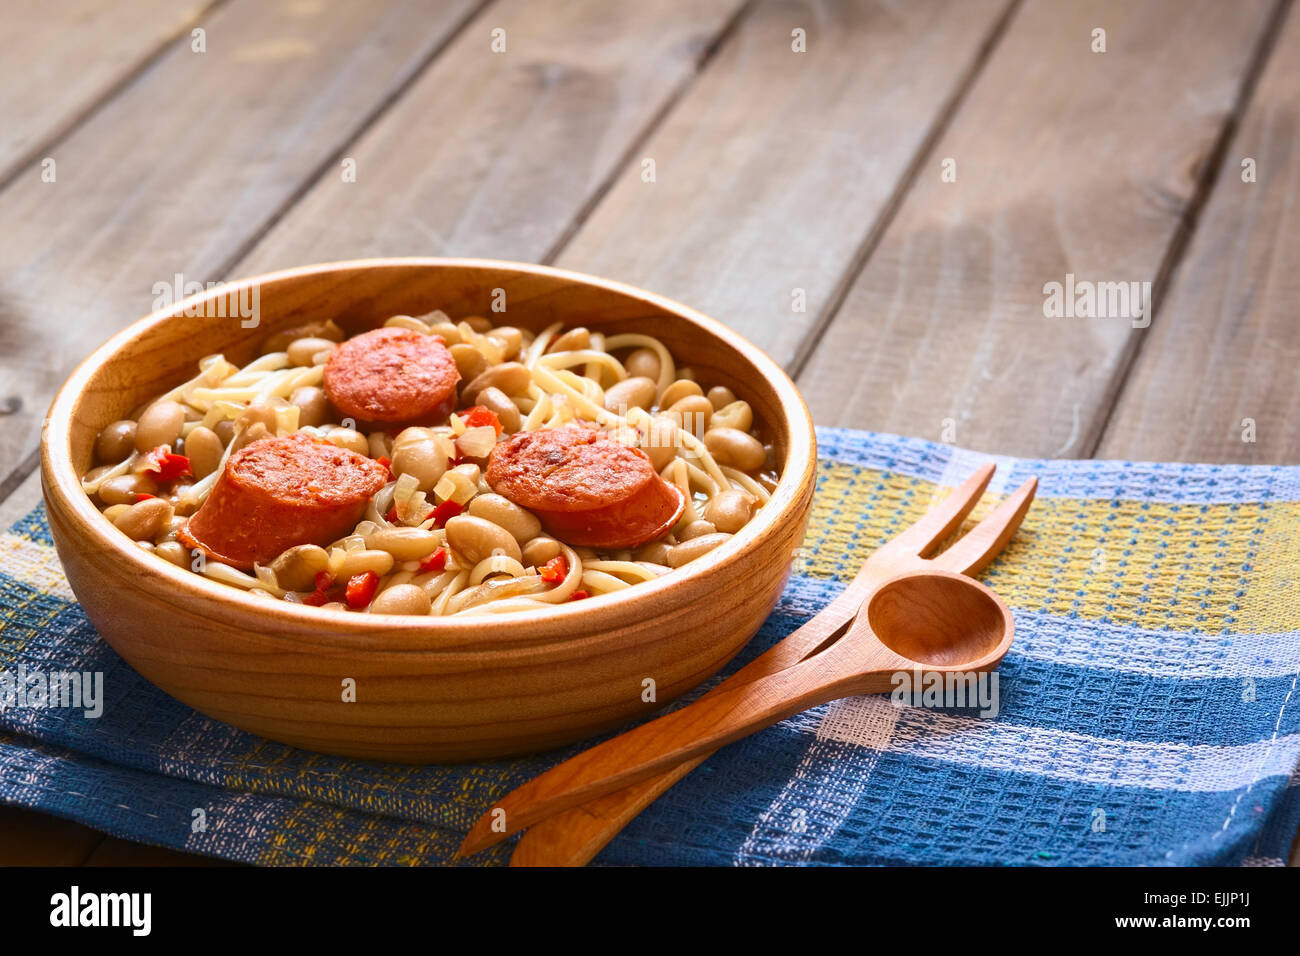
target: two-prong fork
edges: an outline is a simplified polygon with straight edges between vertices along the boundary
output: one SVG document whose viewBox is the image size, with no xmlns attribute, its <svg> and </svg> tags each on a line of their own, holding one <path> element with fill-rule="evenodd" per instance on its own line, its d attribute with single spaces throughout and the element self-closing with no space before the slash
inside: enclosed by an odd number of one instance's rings
<svg viewBox="0 0 1300 956">
<path fill-rule="evenodd" d="M 511 792 L 474 826 L 458 853 L 473 854 L 524 828 L 531 827 L 516 849 L 511 865 L 580 865 L 588 861 L 639 812 L 722 745 L 814 705 L 843 696 L 888 690 L 889 674 L 903 670 L 986 670 L 996 665 L 1011 643 L 1011 614 L 988 588 L 960 576 L 976 574 L 1003 550 L 1019 526 L 1034 497 L 1037 481 L 1032 477 L 962 538 L 933 558 L 926 557 L 954 533 L 985 491 L 996 466 L 987 463 L 925 516 L 871 554 L 845 590 L 808 622 L 693 704 L 670 713 L 574 757 Z"/>
</svg>

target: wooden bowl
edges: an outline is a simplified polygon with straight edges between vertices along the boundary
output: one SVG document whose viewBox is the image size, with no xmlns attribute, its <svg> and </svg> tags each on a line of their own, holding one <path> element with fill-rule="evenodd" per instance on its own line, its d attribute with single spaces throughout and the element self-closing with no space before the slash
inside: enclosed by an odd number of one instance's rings
<svg viewBox="0 0 1300 956">
<path fill-rule="evenodd" d="M 101 636 L 146 679 L 204 714 L 280 742 L 336 755 L 406 762 L 445 762 L 483 759 L 538 751 L 577 740 L 647 714 L 714 674 L 748 641 L 777 601 L 803 536 L 814 487 L 815 441 L 809 413 L 791 381 L 768 357 L 724 326 L 677 303 L 625 285 L 547 267 L 482 260 L 415 258 L 354 261 L 313 266 L 255 277 L 202 293 L 132 324 L 92 354 L 60 389 L 43 424 L 41 473 L 51 532 L 71 586 Z M 613 333 L 636 330 L 656 335 L 705 382 L 727 385 L 750 404 L 778 453 L 782 476 L 769 504 L 731 541 L 663 578 L 617 593 L 546 609 L 467 619 L 362 615 L 267 601 L 168 564 L 139 550 L 103 516 L 80 488 L 99 429 L 194 375 L 199 357 L 220 352 L 239 365 L 252 359 L 271 332 L 331 316 L 352 335 L 395 314 L 422 314 L 436 307 L 455 317 L 476 314 L 535 331 L 556 320 Z M 238 304 L 259 303 L 258 325 L 239 317 Z M 355 681 L 355 702 L 344 701 L 348 680 Z"/>
</svg>

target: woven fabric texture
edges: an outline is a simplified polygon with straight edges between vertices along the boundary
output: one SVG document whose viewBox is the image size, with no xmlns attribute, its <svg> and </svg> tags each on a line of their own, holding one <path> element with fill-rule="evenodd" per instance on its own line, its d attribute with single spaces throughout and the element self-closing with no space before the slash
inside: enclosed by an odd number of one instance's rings
<svg viewBox="0 0 1300 956">
<path fill-rule="evenodd" d="M 1040 477 L 1040 493 L 1014 543 L 981 577 L 1014 608 L 1018 636 L 999 673 L 999 713 L 896 706 L 885 696 L 846 699 L 800 715 L 720 751 L 637 818 L 595 860 L 605 864 L 972 864 L 1057 865 L 1282 864 L 1300 822 L 1300 468 L 1005 459 L 888 435 L 821 428 L 818 490 L 805 546 L 780 605 L 722 678 L 794 629 L 837 594 L 868 553 L 916 519 L 984 460 L 999 462 L 994 483 L 968 525 L 1031 474 Z M 102 715 L 13 696 L 0 701 L 0 801 L 43 810 L 129 839 L 260 864 L 445 864 L 473 821 L 507 791 L 581 748 L 481 765 L 412 767 L 336 759 L 282 746 L 206 718 L 146 683 L 98 638 L 63 579 L 40 506 L 0 537 L 0 681 L 64 672 L 103 673 Z M 467 862 L 499 864 L 509 859 L 508 843 Z"/>
</svg>

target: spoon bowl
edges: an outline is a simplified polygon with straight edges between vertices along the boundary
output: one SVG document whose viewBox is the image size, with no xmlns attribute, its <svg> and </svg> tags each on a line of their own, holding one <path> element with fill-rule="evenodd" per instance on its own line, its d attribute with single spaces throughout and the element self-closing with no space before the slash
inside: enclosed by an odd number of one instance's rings
<svg viewBox="0 0 1300 956">
<path fill-rule="evenodd" d="M 986 668 L 1000 660 L 1010 645 L 1014 626 L 1009 609 L 990 589 L 971 578 L 950 572 L 926 569 L 901 575 L 882 583 L 868 601 L 865 614 L 858 617 L 860 627 L 863 618 L 877 641 L 898 656 L 923 667 L 973 669 Z"/>
</svg>

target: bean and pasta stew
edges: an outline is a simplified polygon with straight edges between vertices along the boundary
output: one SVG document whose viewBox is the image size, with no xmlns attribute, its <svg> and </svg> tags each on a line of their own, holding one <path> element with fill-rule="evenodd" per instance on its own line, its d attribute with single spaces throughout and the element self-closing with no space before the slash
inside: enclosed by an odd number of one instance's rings
<svg viewBox="0 0 1300 956">
<path fill-rule="evenodd" d="M 724 386 L 702 383 L 653 335 L 602 333 L 558 323 L 536 334 L 474 316 L 455 321 L 438 311 L 422 317 L 394 316 L 379 328 L 349 337 L 332 321 L 315 322 L 268 338 L 259 357 L 240 368 L 217 354 L 200 360 L 196 376 L 101 430 L 95 445 L 96 466 L 83 478 L 83 488 L 118 529 L 154 556 L 262 598 L 356 612 L 413 615 L 475 614 L 534 609 L 636 587 L 705 554 L 742 529 L 767 502 L 777 480 L 773 450 L 761 440 L 751 405 Z"/>
</svg>

